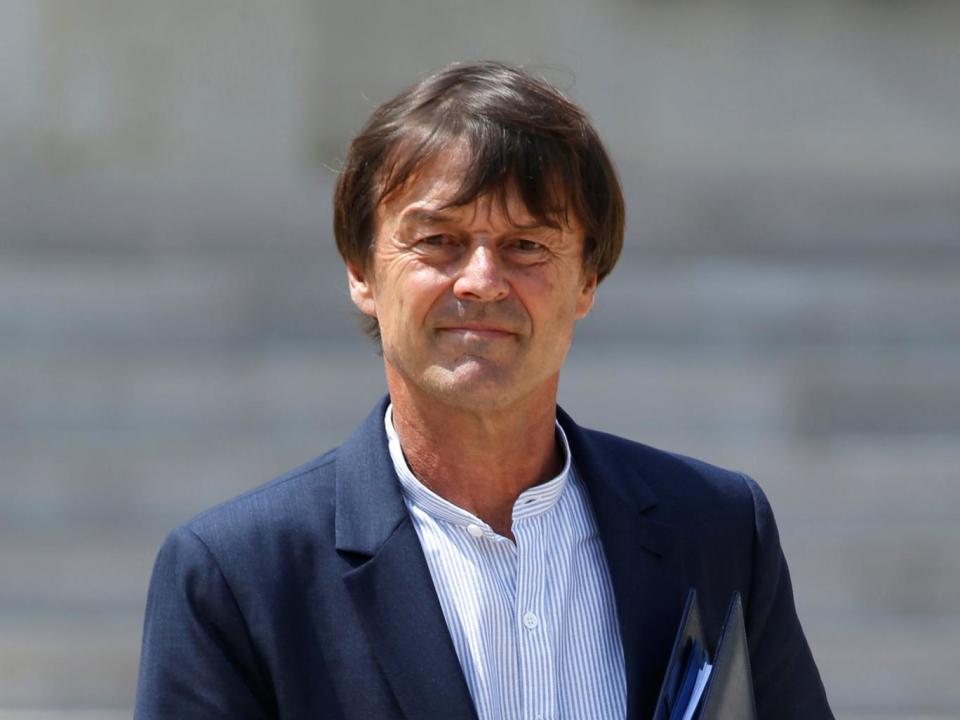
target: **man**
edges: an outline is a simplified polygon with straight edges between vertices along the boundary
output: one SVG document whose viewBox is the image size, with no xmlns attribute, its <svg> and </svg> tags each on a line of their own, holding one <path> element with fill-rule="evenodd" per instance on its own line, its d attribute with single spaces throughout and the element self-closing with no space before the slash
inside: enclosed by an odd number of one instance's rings
<svg viewBox="0 0 960 720">
<path fill-rule="evenodd" d="M 715 643 L 731 593 L 742 593 L 759 718 L 832 718 L 794 607 L 791 586 L 769 505 L 756 483 L 741 475 L 579 427 L 555 405 L 559 375 L 576 323 L 590 312 L 598 284 L 615 264 L 623 239 L 623 202 L 615 171 L 584 113 L 548 85 L 516 69 L 494 63 L 451 66 L 379 107 L 352 145 L 335 194 L 335 236 L 346 265 L 351 296 L 381 345 L 389 394 L 347 443 L 273 482 L 203 514 L 170 534 L 158 557 L 148 599 L 137 703 L 137 718 L 414 718 L 645 719 L 651 717 L 686 592 L 697 588 L 707 637 Z"/>
</svg>

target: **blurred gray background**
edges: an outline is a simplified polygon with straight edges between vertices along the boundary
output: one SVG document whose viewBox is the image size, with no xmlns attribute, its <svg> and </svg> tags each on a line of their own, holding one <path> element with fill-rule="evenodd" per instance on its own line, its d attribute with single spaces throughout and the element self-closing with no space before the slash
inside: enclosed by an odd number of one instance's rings
<svg viewBox="0 0 960 720">
<path fill-rule="evenodd" d="M 601 288 L 595 312 L 582 324 L 562 382 L 561 402 L 582 423 L 750 472 L 766 488 L 777 514 L 802 617 L 838 718 L 960 718 L 960 526 L 960 57 L 960 3 L 842 0 L 805 3 L 631 0 L 266 1 L 0 0 L 0 719 L 128 718 L 134 696 L 143 608 L 151 564 L 166 532 L 207 506 L 250 488 L 342 441 L 385 388 L 379 358 L 358 331 L 329 227 L 334 172 L 351 136 L 374 106 L 429 70 L 455 60 L 494 58 L 528 65 L 587 107 L 618 164 L 629 200 L 628 238 L 622 262 Z"/>
</svg>

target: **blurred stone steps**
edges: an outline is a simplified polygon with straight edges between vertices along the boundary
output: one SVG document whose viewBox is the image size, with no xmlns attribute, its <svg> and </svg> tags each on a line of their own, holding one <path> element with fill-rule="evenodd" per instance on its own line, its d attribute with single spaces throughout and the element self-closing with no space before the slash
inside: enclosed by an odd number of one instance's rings
<svg viewBox="0 0 960 720">
<path fill-rule="evenodd" d="M 851 613 L 883 613 L 897 616 L 908 622 L 912 619 L 956 613 L 960 605 L 960 561 L 955 553 L 960 544 L 960 528 L 951 520 L 935 521 L 914 520 L 905 522 L 865 520 L 798 521 L 778 516 L 782 544 L 794 581 L 798 606 L 822 618 L 831 613 L 847 618 Z"/>
<path fill-rule="evenodd" d="M 132 712 L 132 706 L 128 708 L 119 710 L 100 708 L 91 709 L 81 708 L 76 708 L 68 710 L 58 709 L 47 709 L 32 702 L 30 709 L 0 708 L 0 720 L 129 720 Z"/>
<path fill-rule="evenodd" d="M 932 717 L 956 718 L 960 712 L 960 686 L 953 679 L 957 644 L 960 640 L 960 616 L 955 611 L 950 614 L 911 619 L 895 614 L 860 614 L 856 616 L 808 617 L 801 614 L 807 636 L 821 672 L 829 697 L 838 717 L 884 716 L 908 718 L 919 712 Z"/>
<path fill-rule="evenodd" d="M 139 661 L 139 640 L 142 629 L 142 610 L 138 612 L 113 613 L 108 617 L 89 617 L 67 610 L 56 613 L 37 614 L 32 617 L 10 616 L 7 612 L 0 616 L 0 696 L 0 717 L 6 708 L 20 708 L 121 709 L 130 717 L 134 698 Z M 81 713 L 75 720 L 86 720 Z"/>
<path fill-rule="evenodd" d="M 12 533 L 7 528 L 0 536 L 0 567 L 5 581 L 0 589 L 0 606 L 4 611 L 0 621 L 35 614 L 55 617 L 62 615 L 64 624 L 75 622 L 82 625 L 98 618 L 105 619 L 142 612 L 153 561 L 168 530 L 146 521 L 141 528 L 113 528 L 108 524 L 90 523 L 85 526 L 37 527 Z"/>
</svg>

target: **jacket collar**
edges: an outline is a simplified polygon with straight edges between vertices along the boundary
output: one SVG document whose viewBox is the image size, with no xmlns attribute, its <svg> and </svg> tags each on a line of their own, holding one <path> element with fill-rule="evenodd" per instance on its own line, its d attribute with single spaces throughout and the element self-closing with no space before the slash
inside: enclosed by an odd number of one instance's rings
<svg viewBox="0 0 960 720">
<path fill-rule="evenodd" d="M 383 399 L 349 440 L 337 451 L 335 541 L 337 550 L 346 561 L 343 581 L 366 634 L 367 640 L 407 720 L 434 720 L 441 717 L 453 720 L 476 720 L 476 713 L 447 628 L 417 534 L 409 518 L 389 456 L 383 422 L 387 398 Z"/>
<path fill-rule="evenodd" d="M 337 450 L 336 511 L 335 541 L 337 550 L 373 556 L 407 517 L 407 512 L 389 454 L 383 417 L 390 398 L 385 395 L 351 437 Z"/>
</svg>

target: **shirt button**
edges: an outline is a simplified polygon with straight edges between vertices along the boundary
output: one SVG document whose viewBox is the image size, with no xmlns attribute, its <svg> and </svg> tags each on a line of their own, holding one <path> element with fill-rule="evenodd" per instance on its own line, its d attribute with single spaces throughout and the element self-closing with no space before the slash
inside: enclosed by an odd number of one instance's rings
<svg viewBox="0 0 960 720">
<path fill-rule="evenodd" d="M 537 627 L 539 623 L 539 619 L 535 614 L 531 612 L 527 612 L 523 617 L 523 624 L 529 629 L 533 629 Z"/>
<path fill-rule="evenodd" d="M 482 528 L 475 524 L 469 524 L 467 527 L 469 534 L 473 537 L 478 539 L 482 537 L 484 533 Z"/>
</svg>

